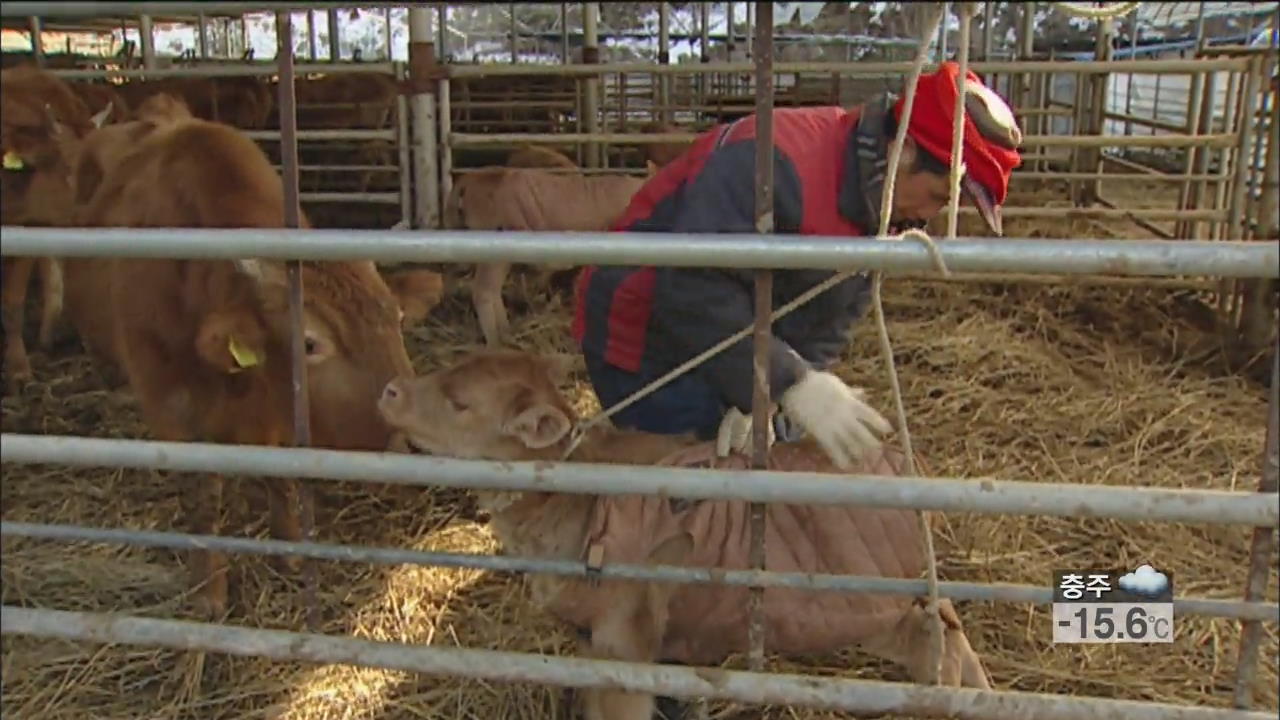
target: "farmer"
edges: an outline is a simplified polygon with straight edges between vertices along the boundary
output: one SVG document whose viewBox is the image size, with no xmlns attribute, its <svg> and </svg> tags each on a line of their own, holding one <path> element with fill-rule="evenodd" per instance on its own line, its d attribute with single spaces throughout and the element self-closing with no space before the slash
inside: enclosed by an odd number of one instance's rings
<svg viewBox="0 0 1280 720">
<path fill-rule="evenodd" d="M 754 284 L 751 270 L 696 268 L 589 266 L 578 276 L 573 334 L 582 349 L 591 382 L 604 408 L 620 402 L 665 373 L 753 322 Z M 864 236 L 876 234 L 889 151 L 904 100 L 887 93 L 849 110 L 837 107 L 790 108 L 774 110 L 775 232 L 805 235 Z M 865 272 L 843 281 L 773 324 L 768 383 L 776 414 L 769 434 L 794 440 L 791 424 L 811 434 L 842 467 L 879 443 L 875 435 L 892 430 L 887 421 L 853 389 L 829 371 L 850 340 L 852 325 L 869 307 L 870 277 Z M 755 115 L 707 131 L 641 189 L 614 227 L 615 231 L 701 233 L 754 233 Z M 703 440 L 718 439 L 718 451 L 749 450 L 754 347 L 749 336 L 613 416 L 616 426 L 663 434 L 694 433 Z M 920 76 L 895 184 L 890 223 L 894 231 L 923 226 L 947 204 L 958 66 L 946 62 L 934 73 Z M 1000 214 L 1012 169 L 1018 165 L 1021 134 L 1009 107 L 970 71 L 966 88 L 962 186 L 966 201 L 975 205 L 995 236 L 1002 233 Z M 833 275 L 829 270 L 775 270 L 772 306 L 778 307 Z"/>
</svg>

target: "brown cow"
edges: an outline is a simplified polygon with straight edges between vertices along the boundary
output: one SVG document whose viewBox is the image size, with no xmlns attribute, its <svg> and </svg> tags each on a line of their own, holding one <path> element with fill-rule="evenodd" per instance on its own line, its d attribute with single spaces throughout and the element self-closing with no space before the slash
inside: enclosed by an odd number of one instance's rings
<svg viewBox="0 0 1280 720">
<path fill-rule="evenodd" d="M 446 228 L 481 230 L 577 231 L 606 231 L 626 209 L 632 197 L 648 179 L 621 175 L 601 175 L 565 174 L 543 169 L 486 168 L 460 177 L 454 184 L 442 212 Z M 473 302 L 487 345 L 498 345 L 507 337 L 509 324 L 502 296 L 502 288 L 512 263 L 478 264 L 471 291 Z M 657 169 L 649 163 L 649 178 Z"/>
<path fill-rule="evenodd" d="M 163 440 L 275 445 L 291 444 L 293 435 L 286 272 L 282 263 L 260 260 L 75 259 L 66 260 L 68 315 L 87 344 L 122 366 L 152 434 Z M 198 119 L 157 126 L 111 167 L 103 168 L 101 180 L 77 219 L 86 226 L 109 227 L 281 228 L 285 220 L 282 181 L 258 146 L 234 128 Z M 411 372 L 400 329 L 400 311 L 394 296 L 371 262 L 305 262 L 302 273 L 305 290 L 305 337 L 313 446 L 348 449 L 385 449 L 390 434 L 374 407 L 380 389 L 391 377 Z M 221 614 L 227 605 L 226 561 L 221 553 L 198 551 L 192 553 L 192 581 L 206 584 L 197 602 L 206 613 Z M 215 476 L 184 492 L 186 512 L 196 533 L 217 532 L 223 482 Z M 301 535 L 291 500 L 297 489 L 293 481 L 271 482 L 271 530 L 275 537 L 297 538 Z"/>
<path fill-rule="evenodd" d="M 451 367 L 416 379 L 398 378 L 387 385 L 378 408 L 397 434 L 396 446 L 437 456 L 502 461 L 559 461 L 569 449 L 576 415 L 556 386 L 564 379 L 564 363 L 523 353 L 489 351 L 473 355 Z M 505 554 L 562 560 L 748 569 L 748 502 L 713 500 L 675 503 L 657 496 L 485 492 L 480 497 Z M 534 599 L 565 621 L 589 633 L 589 655 L 644 663 L 660 660 L 702 665 L 721 663 L 729 654 L 746 650 L 747 593 L 746 587 L 672 585 L 539 576 L 533 583 Z M 925 566 L 923 537 L 913 512 L 830 505 L 771 505 L 766 516 L 766 570 L 785 572 L 815 572 L 916 578 Z M 855 644 L 870 653 L 906 666 L 918 682 L 928 677 L 928 620 L 919 604 L 908 597 L 772 588 L 765 590 L 766 645 L 774 651 L 793 655 L 831 652 Z M 716 462 L 714 447 L 685 436 L 667 436 L 601 427 L 589 431 L 568 459 L 575 462 L 612 464 L 747 467 L 741 454 Z M 983 662 L 971 648 L 952 604 L 943 600 L 940 609 L 945 624 L 942 683 L 989 689 Z M 645 694 L 597 689 L 584 694 L 587 720 L 649 720 L 653 701 Z M 770 449 L 771 468 L 841 474 L 813 442 L 779 443 Z M 858 473 L 900 475 L 901 456 L 891 449 L 868 455 Z"/>
<path fill-rule="evenodd" d="M 22 66 L 0 72 L 0 141 L 5 161 L 0 176 L 0 225 L 51 226 L 66 225 L 70 206 L 65 187 L 66 169 L 62 162 L 57 127 L 66 128 L 65 134 L 82 136 L 104 122 L 109 109 L 92 116 L 85 104 L 62 80 L 37 68 Z M 24 339 L 25 309 L 31 274 L 38 269 L 41 280 L 41 316 L 37 343 L 47 349 L 52 341 L 54 323 L 60 311 L 63 292 L 62 268 L 54 258 L 8 257 L 2 267 L 0 313 L 5 331 L 4 359 L 8 384 L 14 390 L 33 375 Z"/>
</svg>

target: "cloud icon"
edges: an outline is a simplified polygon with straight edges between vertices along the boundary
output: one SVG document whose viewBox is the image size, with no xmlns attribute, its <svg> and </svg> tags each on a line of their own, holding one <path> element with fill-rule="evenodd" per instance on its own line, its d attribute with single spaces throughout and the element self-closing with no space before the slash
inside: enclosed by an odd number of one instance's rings
<svg viewBox="0 0 1280 720">
<path fill-rule="evenodd" d="M 1169 586 L 1168 578 L 1164 573 L 1157 571 L 1150 565 L 1143 564 L 1134 571 L 1121 576 L 1118 581 L 1119 586 L 1126 591 L 1151 596 L 1158 595 Z"/>
</svg>

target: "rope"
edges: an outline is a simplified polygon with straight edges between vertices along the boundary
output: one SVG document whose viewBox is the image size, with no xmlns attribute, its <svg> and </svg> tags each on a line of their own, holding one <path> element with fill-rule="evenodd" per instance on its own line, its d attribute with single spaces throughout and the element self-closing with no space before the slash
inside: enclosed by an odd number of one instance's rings
<svg viewBox="0 0 1280 720">
<path fill-rule="evenodd" d="M 1140 6 L 1141 2 L 1124 2 L 1105 8 L 1095 8 L 1081 7 L 1069 2 L 1049 2 L 1051 6 L 1067 14 L 1083 18 L 1097 20 L 1111 19 L 1128 14 Z"/>
<path fill-rule="evenodd" d="M 890 153 L 882 202 L 878 237 L 887 237 L 897 171 L 914 103 L 918 80 L 929 57 L 928 39 L 936 32 L 944 14 L 942 5 L 932 5 L 926 12 L 922 32 L 922 38 L 904 93 L 904 105 Z M 883 273 L 878 271 L 872 274 L 872 304 L 882 358 L 888 375 L 905 459 L 905 474 L 912 477 L 917 474 L 913 447 L 884 311 L 881 292 Z M 940 685 L 944 630 L 939 610 L 936 560 L 929 514 L 923 511 L 917 511 L 917 518 L 925 546 L 927 594 L 926 610 L 932 621 L 929 628 L 931 661 L 928 674 L 929 684 Z M 954 151 L 951 171 L 952 187 L 952 203 L 956 201 L 959 182 L 957 167 L 961 162 Z M 967 53 L 967 43 L 962 43 L 961 50 Z"/>
</svg>

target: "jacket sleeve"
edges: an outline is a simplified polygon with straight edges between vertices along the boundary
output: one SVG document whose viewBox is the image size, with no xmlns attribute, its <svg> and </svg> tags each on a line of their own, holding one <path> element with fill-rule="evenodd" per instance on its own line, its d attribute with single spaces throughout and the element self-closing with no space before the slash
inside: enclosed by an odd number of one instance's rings
<svg viewBox="0 0 1280 720">
<path fill-rule="evenodd" d="M 850 342 L 855 321 L 864 316 L 871 303 L 871 280 L 868 274 L 863 273 L 848 278 L 826 290 L 775 323 L 774 332 L 789 343 L 807 361 L 818 369 L 826 369 L 839 360 Z M 830 279 L 835 273 L 824 270 L 788 270 L 786 280 L 790 285 L 791 295 L 797 295 Z"/>
<path fill-rule="evenodd" d="M 749 270 L 668 267 L 656 269 L 653 312 L 661 320 L 650 325 L 657 342 L 676 351 L 675 359 L 681 360 L 693 357 L 754 322 L 753 296 L 754 273 Z M 670 227 L 671 232 L 694 233 L 754 233 L 754 140 L 741 140 L 717 149 L 682 193 Z M 710 358 L 701 369 L 718 389 L 726 402 L 748 413 L 753 395 L 753 341 L 750 335 Z M 780 232 L 796 231 L 802 213 L 799 180 L 788 159 L 775 152 L 775 220 Z M 785 341 L 776 335 L 771 338 L 769 379 L 771 400 L 775 401 L 808 370 L 808 363 Z"/>
</svg>

